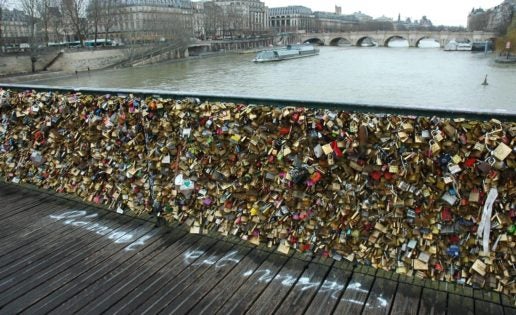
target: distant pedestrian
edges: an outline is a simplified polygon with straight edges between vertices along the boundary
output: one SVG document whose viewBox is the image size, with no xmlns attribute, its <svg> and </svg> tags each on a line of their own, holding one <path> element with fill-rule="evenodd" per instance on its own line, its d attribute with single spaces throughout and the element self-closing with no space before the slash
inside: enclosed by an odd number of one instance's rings
<svg viewBox="0 0 516 315">
<path fill-rule="evenodd" d="M 90 67 L 88 65 L 87 70 L 89 73 L 90 71 Z"/>
<path fill-rule="evenodd" d="M 76 77 L 78 78 L 78 72 L 79 71 L 75 70 Z"/>
</svg>

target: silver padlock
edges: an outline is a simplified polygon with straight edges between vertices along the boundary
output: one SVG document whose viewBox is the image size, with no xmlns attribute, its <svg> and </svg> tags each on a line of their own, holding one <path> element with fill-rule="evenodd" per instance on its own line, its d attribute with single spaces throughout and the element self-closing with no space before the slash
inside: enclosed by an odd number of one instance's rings
<svg viewBox="0 0 516 315">
<path fill-rule="evenodd" d="M 451 174 L 456 174 L 462 171 L 462 170 L 459 165 L 451 163 L 449 163 L 448 166 L 448 168 Z"/>
<path fill-rule="evenodd" d="M 446 192 L 442 197 L 442 200 L 453 206 L 457 201 L 458 199 L 457 197 L 450 194 L 451 193 Z"/>
</svg>

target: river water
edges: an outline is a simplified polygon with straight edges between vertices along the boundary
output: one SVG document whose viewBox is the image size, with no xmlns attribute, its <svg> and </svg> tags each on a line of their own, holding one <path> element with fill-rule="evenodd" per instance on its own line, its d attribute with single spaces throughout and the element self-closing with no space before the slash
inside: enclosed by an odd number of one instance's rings
<svg viewBox="0 0 516 315">
<path fill-rule="evenodd" d="M 509 113 L 516 113 L 516 66 L 501 66 L 493 62 L 494 54 L 463 52 L 446 52 L 440 49 L 408 48 L 322 47 L 319 56 L 276 63 L 256 64 L 252 63 L 253 54 L 234 54 L 133 68 L 85 73 L 80 73 L 78 79 L 74 76 L 33 83 L 41 84 L 81 87 L 156 89 L 172 91 L 213 94 L 322 101 L 345 103 L 432 108 Z M 489 86 L 481 86 L 487 73 Z"/>
</svg>

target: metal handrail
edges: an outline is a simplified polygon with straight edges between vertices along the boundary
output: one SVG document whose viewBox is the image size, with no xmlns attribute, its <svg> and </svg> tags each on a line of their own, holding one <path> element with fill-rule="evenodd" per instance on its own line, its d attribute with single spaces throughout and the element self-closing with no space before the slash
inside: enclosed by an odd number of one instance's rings
<svg viewBox="0 0 516 315">
<path fill-rule="evenodd" d="M 469 111 L 461 109 L 457 110 L 451 109 L 429 108 L 421 106 L 394 106 L 382 104 L 348 103 L 332 102 L 294 99 L 274 98 L 263 98 L 222 94 L 207 94 L 183 91 L 179 92 L 174 92 L 161 90 L 143 89 L 89 88 L 91 87 L 71 87 L 40 85 L 8 84 L 0 83 L 0 88 L 18 90 L 51 91 L 69 93 L 89 93 L 98 95 L 105 94 L 116 94 L 123 95 L 132 94 L 136 96 L 146 97 L 151 96 L 165 98 L 173 98 L 177 99 L 192 98 L 196 98 L 202 101 L 237 103 L 238 104 L 248 104 L 265 105 L 277 107 L 285 107 L 289 106 L 322 109 L 342 110 L 352 112 L 365 112 L 379 114 L 395 114 L 413 116 L 436 116 L 454 118 L 466 118 L 484 120 L 496 119 L 504 121 L 516 121 L 516 112 L 494 112 L 474 110 Z"/>
</svg>

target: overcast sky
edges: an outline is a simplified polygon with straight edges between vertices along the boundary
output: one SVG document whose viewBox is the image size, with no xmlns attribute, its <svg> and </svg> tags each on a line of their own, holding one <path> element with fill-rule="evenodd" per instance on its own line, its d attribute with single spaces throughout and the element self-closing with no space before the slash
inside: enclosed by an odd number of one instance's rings
<svg viewBox="0 0 516 315">
<path fill-rule="evenodd" d="M 276 7 L 292 5 L 302 5 L 310 8 L 314 11 L 321 11 L 334 12 L 335 5 L 342 6 L 342 14 L 350 14 L 354 12 L 360 11 L 374 17 L 378 17 L 383 15 L 397 19 L 399 13 L 402 19 L 409 17 L 413 19 L 420 19 L 424 14 L 431 20 L 434 25 L 459 25 L 466 26 L 467 20 L 467 16 L 473 7 L 477 8 L 480 7 L 487 9 L 495 6 L 503 2 L 503 0 L 428 0 L 424 1 L 414 0 L 261 0 L 269 7 Z"/>
</svg>

